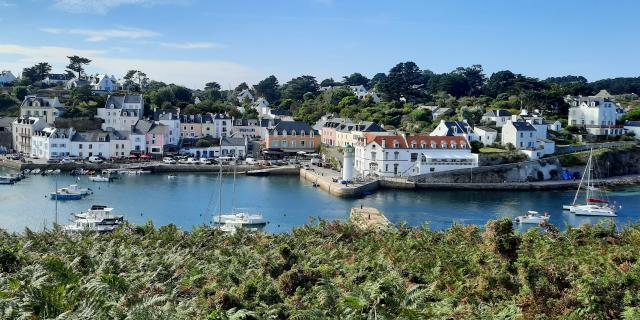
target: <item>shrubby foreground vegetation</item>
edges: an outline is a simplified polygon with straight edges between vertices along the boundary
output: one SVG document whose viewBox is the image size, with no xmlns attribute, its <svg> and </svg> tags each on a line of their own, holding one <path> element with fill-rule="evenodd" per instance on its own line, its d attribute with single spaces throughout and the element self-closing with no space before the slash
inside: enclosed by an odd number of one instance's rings
<svg viewBox="0 0 640 320">
<path fill-rule="evenodd" d="M 638 261 L 640 246 L 640 225 L 628 226 L 619 232 L 612 226 L 585 226 L 560 232 L 553 226 L 514 235 L 510 220 L 490 221 L 484 228 L 456 225 L 444 231 L 402 227 L 382 232 L 363 231 L 341 222 L 327 222 L 299 227 L 288 234 L 237 234 L 230 237 L 205 226 L 186 233 L 170 225 L 157 229 L 152 225 L 128 226 L 110 235 L 66 236 L 59 230 L 0 235 L 0 317 L 6 319 L 385 319 L 638 319 L 640 315 L 640 268 Z"/>
</svg>

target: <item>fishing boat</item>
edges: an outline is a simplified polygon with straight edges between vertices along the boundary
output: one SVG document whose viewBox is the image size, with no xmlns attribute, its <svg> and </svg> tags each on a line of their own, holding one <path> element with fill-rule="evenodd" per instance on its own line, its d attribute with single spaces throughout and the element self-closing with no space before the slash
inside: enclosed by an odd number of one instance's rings
<svg viewBox="0 0 640 320">
<path fill-rule="evenodd" d="M 615 205 L 610 203 L 610 202 L 606 197 L 606 193 L 601 189 L 594 186 L 593 179 L 593 168 L 594 164 L 593 155 L 593 149 L 591 149 L 590 154 L 573 201 L 571 205 L 563 205 L 563 209 L 567 210 L 576 215 L 613 217 L 617 216 Z M 583 189 L 585 193 L 585 203 L 579 203 L 579 195 Z"/>
<path fill-rule="evenodd" d="M 96 175 L 98 176 L 90 176 L 87 178 L 91 181 L 96 182 L 110 182 L 112 178 L 100 175 Z"/>
<path fill-rule="evenodd" d="M 52 192 L 50 198 L 53 200 L 79 200 L 83 197 L 91 193 L 91 189 L 78 187 L 75 183 L 66 187 L 58 189 L 54 192 Z"/>
<path fill-rule="evenodd" d="M 14 184 L 15 182 L 15 181 L 7 177 L 0 177 L 0 185 L 5 185 Z"/>
<path fill-rule="evenodd" d="M 515 219 L 514 219 L 517 223 L 524 224 L 539 224 L 543 222 L 545 222 L 549 220 L 549 216 L 545 211 L 545 215 L 541 215 L 536 211 L 526 211 L 528 212 L 524 215 L 515 217 Z"/>
<path fill-rule="evenodd" d="M 112 214 L 113 208 L 101 205 L 93 205 L 88 211 L 75 214 L 72 215 L 72 223 L 63 227 L 64 230 L 68 232 L 81 232 L 85 231 L 90 232 L 111 232 L 121 225 L 125 221 L 123 215 Z"/>
<path fill-rule="evenodd" d="M 34 175 L 42 173 L 40 172 L 42 171 L 38 168 L 31 170 L 31 172 L 30 173 Z"/>
<path fill-rule="evenodd" d="M 169 175 L 166 177 L 169 179 L 175 179 L 177 176 L 173 174 Z"/>
</svg>

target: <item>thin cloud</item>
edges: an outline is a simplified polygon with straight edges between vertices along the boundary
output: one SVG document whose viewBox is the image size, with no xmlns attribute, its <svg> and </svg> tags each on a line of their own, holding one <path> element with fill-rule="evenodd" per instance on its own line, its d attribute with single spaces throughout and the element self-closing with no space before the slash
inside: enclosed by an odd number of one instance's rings
<svg viewBox="0 0 640 320">
<path fill-rule="evenodd" d="M 87 73 L 105 73 L 121 76 L 131 69 L 142 70 L 155 80 L 182 85 L 192 88 L 202 88 L 206 82 L 215 81 L 233 86 L 245 81 L 257 82 L 265 76 L 248 66 L 225 60 L 212 60 L 194 61 L 175 59 L 136 59 L 112 57 L 112 52 L 97 50 L 88 50 L 64 47 L 45 46 L 41 47 L 28 47 L 14 44 L 0 45 L 0 63 L 3 67 L 18 73 L 24 68 L 44 61 L 49 62 L 55 71 L 62 71 L 68 63 L 67 56 L 76 55 L 82 56 L 92 60 L 87 69 Z"/>
<path fill-rule="evenodd" d="M 16 4 L 11 2 L 5 1 L 0 0 L 0 7 L 6 7 L 4 8 L 12 7 L 16 6 Z"/>
<path fill-rule="evenodd" d="M 159 44 L 162 45 L 160 46 L 166 47 L 182 49 L 196 49 L 219 48 L 224 48 L 228 46 L 222 44 L 209 42 L 196 42 L 174 43 L 170 43 L 164 42 Z"/>
<path fill-rule="evenodd" d="M 53 7 L 60 10 L 72 13 L 93 14 L 98 14 L 102 15 L 106 14 L 111 10 L 124 5 L 135 5 L 149 7 L 158 5 L 175 4 L 185 4 L 191 1 L 189 0 L 53 0 Z"/>
<path fill-rule="evenodd" d="M 92 29 L 72 29 L 50 28 L 43 28 L 41 31 L 52 34 L 65 34 L 86 36 L 85 40 L 91 42 L 98 42 L 116 38 L 127 39 L 137 39 L 157 37 L 161 33 L 143 29 L 120 27 L 122 28 L 96 30 Z"/>
</svg>

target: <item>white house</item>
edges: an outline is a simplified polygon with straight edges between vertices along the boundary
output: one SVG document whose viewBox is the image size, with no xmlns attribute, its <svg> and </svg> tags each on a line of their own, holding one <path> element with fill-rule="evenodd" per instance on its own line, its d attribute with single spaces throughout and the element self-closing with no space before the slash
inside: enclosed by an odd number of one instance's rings
<svg viewBox="0 0 640 320">
<path fill-rule="evenodd" d="M 439 124 L 430 134 L 432 136 L 460 136 L 465 137 L 468 141 L 472 141 L 477 140 L 476 135 L 470 125 L 465 120 L 461 121 L 449 121 L 441 120 Z"/>
<path fill-rule="evenodd" d="M 248 99 L 248 100 L 252 102 L 254 101 L 254 97 L 250 91 L 249 89 L 243 89 L 237 96 L 237 101 L 241 103 Z"/>
<path fill-rule="evenodd" d="M 27 95 L 21 104 L 20 109 L 20 115 L 24 117 L 38 117 L 44 119 L 49 124 L 53 124 L 56 118 L 64 114 L 66 110 L 60 103 L 57 97 L 52 98 L 46 97 L 41 97 L 34 95 Z"/>
<path fill-rule="evenodd" d="M 131 153 L 138 154 L 146 153 L 147 149 L 146 140 L 146 136 L 148 132 L 149 132 L 153 125 L 153 121 L 145 120 L 138 120 L 131 130 L 129 134 L 129 138 L 131 146 Z"/>
<path fill-rule="evenodd" d="M 65 84 L 70 80 L 73 78 L 70 75 L 66 74 L 48 74 L 42 82 L 47 85 L 50 86 Z"/>
<path fill-rule="evenodd" d="M 530 149 L 536 147 L 536 142 L 538 138 L 536 130 L 530 123 L 522 121 L 508 121 L 502 128 L 502 144 L 505 145 L 509 144 L 513 145 L 517 149 Z"/>
<path fill-rule="evenodd" d="M 225 137 L 231 134 L 233 127 L 232 119 L 228 116 L 224 114 L 216 114 L 212 116 L 213 124 L 213 130 L 212 137 L 217 138 Z"/>
<path fill-rule="evenodd" d="M 548 131 L 549 130 L 558 132 L 562 129 L 562 125 L 559 119 L 554 121 L 546 121 Z"/>
<path fill-rule="evenodd" d="M 570 99 L 571 106 L 569 110 L 568 124 L 572 126 L 583 127 L 592 135 L 619 135 L 624 133 L 624 129 L 622 125 L 615 125 L 618 118 L 618 105 L 608 98 L 596 96 L 585 97 L 579 96 Z"/>
<path fill-rule="evenodd" d="M 489 127 L 480 126 L 476 126 L 474 129 L 474 133 L 476 134 L 478 141 L 482 143 L 486 146 L 491 145 L 495 143 L 497 139 L 498 133 L 496 130 Z"/>
<path fill-rule="evenodd" d="M 522 121 L 526 122 L 530 124 L 535 128 L 536 132 L 536 137 L 542 139 L 547 139 L 547 134 L 548 126 L 544 118 L 537 114 L 529 115 L 525 113 L 524 115 L 513 115 L 511 122 L 515 122 Z"/>
<path fill-rule="evenodd" d="M 73 128 L 65 129 L 51 127 L 47 127 L 34 132 L 31 139 L 31 150 L 30 154 L 32 158 L 37 158 L 49 160 L 54 159 L 62 159 L 70 155 L 71 145 L 71 137 L 75 134 L 75 130 Z"/>
<path fill-rule="evenodd" d="M 13 147 L 17 152 L 28 155 L 31 154 L 31 139 L 34 132 L 39 131 L 49 126 L 43 118 L 22 116 L 15 119 L 12 124 L 12 131 Z"/>
<path fill-rule="evenodd" d="M 101 126 L 104 131 L 110 128 L 117 131 L 129 131 L 136 124 L 138 120 L 142 119 L 144 111 L 144 100 L 142 95 L 109 95 L 107 99 L 104 107 L 97 109 L 97 117 L 104 120 Z"/>
<path fill-rule="evenodd" d="M 68 80 L 65 84 L 65 89 L 70 90 L 74 88 L 76 88 L 86 86 L 91 86 L 91 82 L 86 80 L 76 78 L 72 78 L 74 79 Z"/>
<path fill-rule="evenodd" d="M 110 158 L 110 154 L 111 150 L 109 134 L 107 132 L 99 130 L 93 130 L 95 131 L 81 132 L 76 132 L 71 138 L 71 144 L 70 155 L 77 158 L 84 159 L 93 156 L 99 156 L 106 159 Z"/>
<path fill-rule="evenodd" d="M 477 155 L 471 153 L 471 149 L 465 138 L 461 136 L 431 136 L 422 134 L 410 136 L 400 135 L 380 135 L 369 133 L 357 138 L 354 148 L 354 169 L 361 176 L 382 176 L 387 177 L 410 176 L 450 170 L 478 167 Z"/>
<path fill-rule="evenodd" d="M 495 122 L 497 127 L 502 127 L 506 122 L 511 120 L 512 118 L 512 113 L 507 110 L 501 109 L 497 109 L 495 110 L 489 111 L 484 114 L 481 119 L 484 122 Z"/>
<path fill-rule="evenodd" d="M 535 127 L 531 123 L 524 121 L 508 121 L 502 128 L 502 132 L 501 137 L 503 145 L 512 144 L 517 149 L 522 151 L 531 159 L 537 159 L 545 155 L 552 154 L 555 152 L 555 143 L 552 141 L 545 138 L 541 138 Z"/>
<path fill-rule="evenodd" d="M 0 85 L 2 85 L 14 82 L 16 79 L 16 78 L 12 73 L 11 71 L 7 70 L 4 70 L 0 71 Z"/>
<path fill-rule="evenodd" d="M 266 117 L 272 117 L 270 105 L 268 101 L 265 98 L 261 97 L 252 104 L 252 107 L 256 109 L 258 113 L 259 117 L 263 118 Z"/>
<path fill-rule="evenodd" d="M 187 154 L 197 157 L 211 158 L 223 157 L 230 157 L 240 159 L 245 158 L 247 154 L 248 138 L 244 137 L 225 137 L 221 139 L 221 144 L 216 146 L 212 146 L 204 148 L 195 147 L 187 148 L 180 150 L 180 153 Z"/>
<path fill-rule="evenodd" d="M 363 85 L 358 85 L 356 86 L 350 86 L 350 88 L 355 96 L 359 99 L 363 99 L 367 97 L 371 97 L 372 101 L 376 103 L 380 102 L 380 98 L 376 92 L 367 90 Z"/>
<path fill-rule="evenodd" d="M 632 133 L 634 134 L 636 139 L 640 139 L 640 121 L 626 121 L 624 124 L 624 128 L 626 131 L 626 133 Z"/>
<path fill-rule="evenodd" d="M 117 84 L 113 81 L 111 77 L 105 74 L 93 78 L 92 84 L 92 88 L 94 91 L 111 92 L 117 89 Z"/>
<path fill-rule="evenodd" d="M 180 118 L 180 109 L 157 109 L 154 113 L 154 119 L 160 124 L 167 126 L 168 132 L 167 140 L 165 140 L 165 145 L 178 145 L 181 137 Z"/>
</svg>

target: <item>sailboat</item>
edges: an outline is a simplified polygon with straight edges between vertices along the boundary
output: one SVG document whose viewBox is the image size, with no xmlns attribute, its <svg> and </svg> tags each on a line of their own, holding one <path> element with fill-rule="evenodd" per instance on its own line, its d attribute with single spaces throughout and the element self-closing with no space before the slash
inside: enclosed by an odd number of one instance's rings
<svg viewBox="0 0 640 320">
<path fill-rule="evenodd" d="M 615 206 L 610 204 L 609 200 L 605 199 L 606 195 L 603 191 L 593 185 L 593 149 L 591 149 L 587 163 L 573 201 L 571 205 L 563 205 L 563 210 L 568 210 L 576 215 L 594 216 L 617 217 Z M 581 204 L 578 201 L 580 193 L 584 188 L 585 194 L 585 202 Z"/>
<path fill-rule="evenodd" d="M 260 213 L 252 213 L 245 211 L 238 210 L 235 205 L 236 193 L 235 187 L 236 181 L 236 167 L 234 161 L 234 175 L 233 182 L 232 205 L 233 211 L 229 214 L 222 214 L 221 210 L 222 206 L 222 161 L 218 161 L 220 166 L 219 173 L 219 214 L 213 217 L 213 223 L 223 231 L 234 230 L 237 228 L 248 228 L 252 230 L 266 226 L 267 222 L 263 215 Z M 222 155 L 221 148 L 220 149 L 220 156 Z"/>
</svg>

